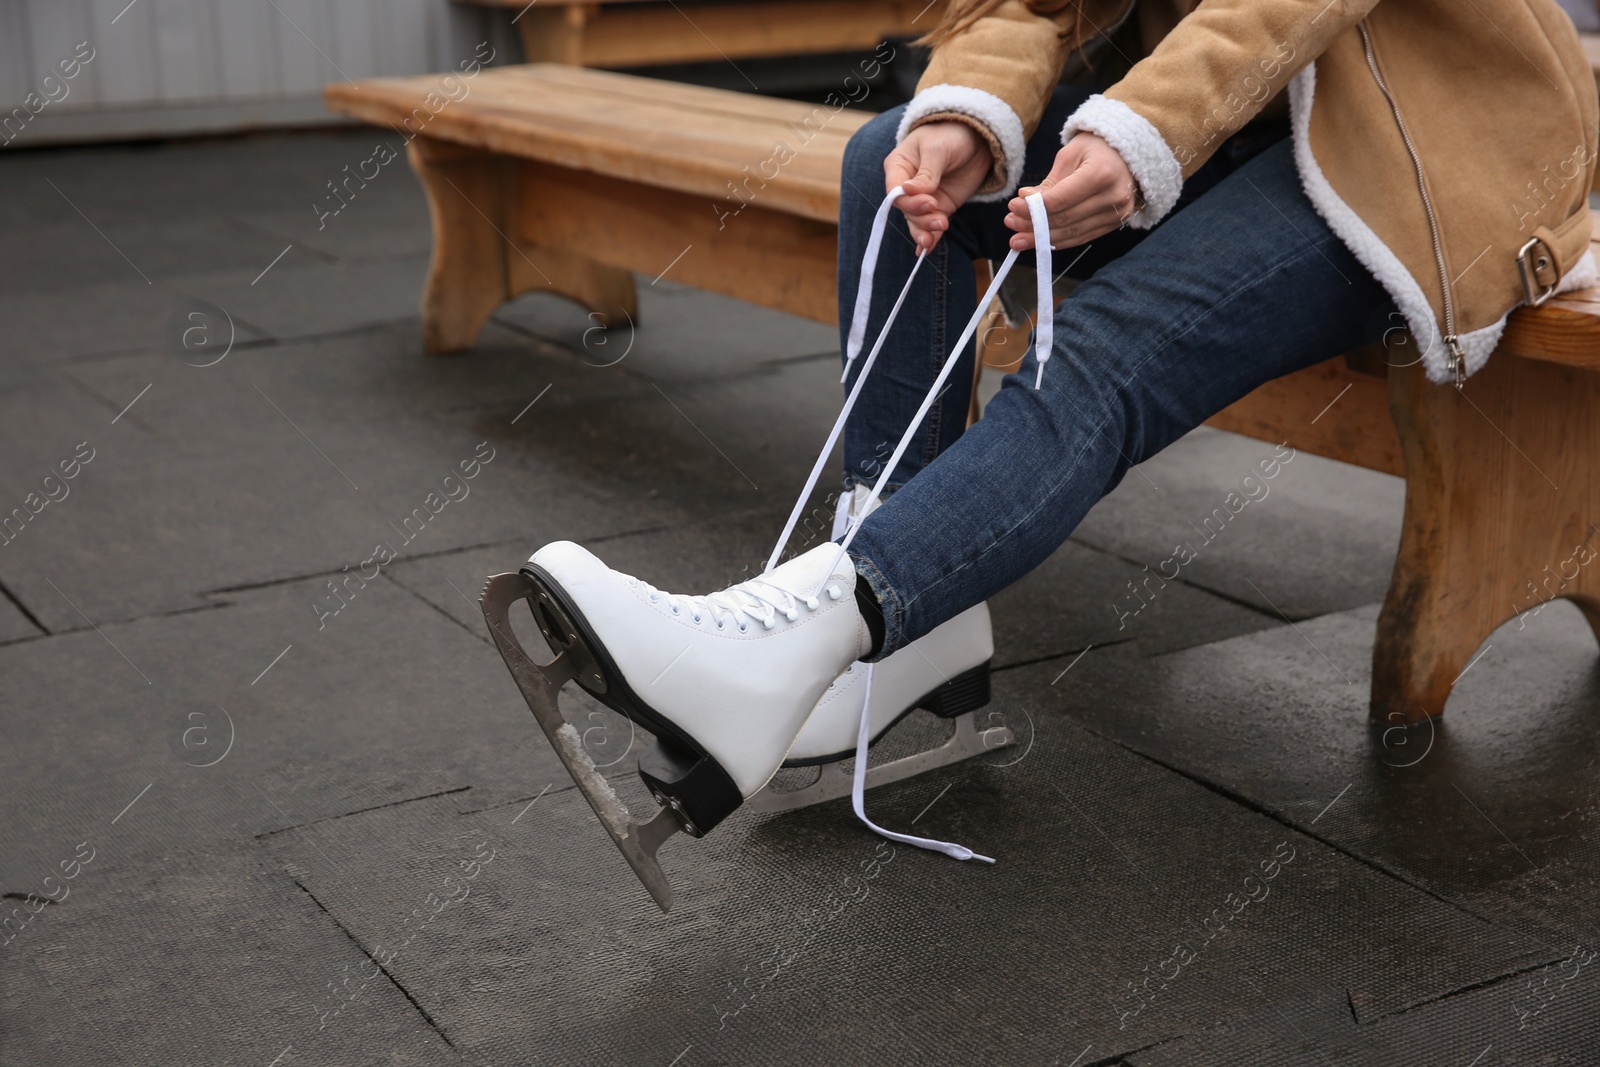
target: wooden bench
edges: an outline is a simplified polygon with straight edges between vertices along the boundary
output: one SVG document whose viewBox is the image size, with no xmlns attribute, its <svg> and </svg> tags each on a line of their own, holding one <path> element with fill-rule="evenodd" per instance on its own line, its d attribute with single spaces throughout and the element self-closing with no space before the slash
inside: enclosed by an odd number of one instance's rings
<svg viewBox="0 0 1600 1067">
<path fill-rule="evenodd" d="M 559 65 L 538 64 L 481 71 L 466 99 L 444 106 L 410 142 L 408 151 L 431 207 L 436 247 L 422 302 L 425 348 L 435 354 L 468 349 L 492 311 L 516 295 L 541 288 L 571 298 L 612 324 L 638 315 L 632 271 L 672 279 L 828 323 L 836 319 L 835 265 L 840 159 L 849 137 L 872 115 Z M 325 96 L 331 108 L 395 130 L 435 85 L 430 77 L 329 85 Z M 774 152 L 779 144 L 794 151 L 793 159 Z"/>
<path fill-rule="evenodd" d="M 889 36 L 917 36 L 930 30 L 942 16 L 942 6 L 923 0 L 727 0 L 715 3 L 669 2 L 655 0 L 457 0 L 462 3 L 513 8 L 527 61 L 598 67 L 613 67 L 823 53 L 870 49 Z"/>
<path fill-rule="evenodd" d="M 488 316 L 504 301 L 532 289 L 560 292 L 611 323 L 638 317 L 633 271 L 680 281 L 828 323 L 836 322 L 836 255 L 839 169 L 845 143 L 870 115 L 555 65 L 535 65 L 482 71 L 468 97 L 436 113 L 409 145 L 410 158 L 431 203 L 436 248 L 422 298 L 424 344 L 431 354 L 469 349 Z M 1371 708 L 1374 721 L 1391 725 L 1441 714 L 1454 683 L 1492 629 L 1551 595 L 1572 597 L 1600 636 L 1600 562 L 1576 564 L 1586 546 L 1600 553 L 1600 425 L 1600 288 L 1515 312 L 1499 353 L 1462 391 L 1427 384 L 1418 366 L 1389 366 L 1382 353 L 1354 353 L 1268 384 L 1211 420 L 1219 427 L 1407 478 L 1407 499 L 1399 557 L 1377 628 Z M 395 129 L 435 84 L 427 77 L 330 85 L 329 107 Z"/>
</svg>

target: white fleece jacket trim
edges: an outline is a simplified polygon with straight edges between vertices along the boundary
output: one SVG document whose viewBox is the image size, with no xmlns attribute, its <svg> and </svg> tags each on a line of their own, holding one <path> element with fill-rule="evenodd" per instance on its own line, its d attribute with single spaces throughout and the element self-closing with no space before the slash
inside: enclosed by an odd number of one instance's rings
<svg viewBox="0 0 1600 1067">
<path fill-rule="evenodd" d="M 1063 146 L 1079 131 L 1099 136 L 1121 155 L 1139 186 L 1146 205 L 1129 218 L 1128 225 L 1136 229 L 1149 229 L 1167 215 L 1177 203 L 1183 187 L 1182 169 L 1173 152 L 1155 126 L 1124 103 L 1096 94 L 1083 103 L 1066 122 L 1061 132 Z"/>
<path fill-rule="evenodd" d="M 1442 385 L 1455 380 L 1440 328 L 1422 288 L 1389 247 L 1335 192 L 1310 150 L 1309 125 L 1315 90 L 1315 62 L 1311 63 L 1292 79 L 1289 86 L 1294 153 L 1301 183 L 1312 204 L 1332 230 L 1393 298 L 1420 350 L 1427 378 Z M 1481 368 L 1498 345 L 1506 325 L 1509 312 L 1493 324 L 1460 336 L 1466 372 L 1469 376 Z M 1574 264 L 1557 286 L 1558 293 L 1595 285 L 1600 275 L 1592 250 Z"/>
<path fill-rule="evenodd" d="M 1006 180 L 1000 190 L 971 197 L 972 202 L 999 202 L 1011 199 L 1018 185 L 1025 154 L 1026 141 L 1020 118 L 1004 100 L 984 90 L 950 84 L 938 84 L 919 91 L 906 107 L 896 132 L 896 143 L 903 141 L 914 125 L 933 114 L 954 113 L 968 117 L 983 125 L 997 140 L 1004 158 L 995 162 Z"/>
<path fill-rule="evenodd" d="M 1597 264 L 1593 249 L 1584 254 L 1558 283 L 1556 293 L 1560 294 L 1579 289 L 1592 287 L 1600 283 L 1600 264 Z"/>
</svg>

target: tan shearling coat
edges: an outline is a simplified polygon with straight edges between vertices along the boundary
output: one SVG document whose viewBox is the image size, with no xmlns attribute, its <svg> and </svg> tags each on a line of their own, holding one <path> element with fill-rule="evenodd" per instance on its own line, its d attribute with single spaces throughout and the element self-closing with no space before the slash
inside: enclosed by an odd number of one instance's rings
<svg viewBox="0 0 1600 1067">
<path fill-rule="evenodd" d="M 1306 193 L 1330 227 L 1396 299 L 1434 381 L 1462 380 L 1489 358 L 1512 307 L 1552 292 L 1596 284 L 1587 195 L 1594 175 L 1599 117 L 1595 82 L 1571 22 L 1553 0 L 1176 0 L 1177 24 L 1119 82 L 1082 105 L 1062 129 L 1062 142 L 1081 129 L 1101 136 L 1124 157 L 1140 187 L 1144 205 L 1129 223 L 1151 227 L 1173 208 L 1186 178 L 1287 85 L 1297 167 Z M 1129 15 L 1134 0 L 1004 0 L 935 50 L 899 132 L 927 122 L 954 118 L 976 126 L 991 144 L 996 167 L 977 198 L 1003 200 L 1015 190 L 1024 148 L 1072 50 L 1105 37 Z"/>
</svg>

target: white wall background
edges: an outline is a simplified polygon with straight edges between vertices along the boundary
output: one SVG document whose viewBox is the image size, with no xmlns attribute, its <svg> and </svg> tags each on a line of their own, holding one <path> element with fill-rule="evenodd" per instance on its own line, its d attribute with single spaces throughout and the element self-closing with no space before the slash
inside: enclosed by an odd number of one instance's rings
<svg viewBox="0 0 1600 1067">
<path fill-rule="evenodd" d="M 96 51 L 60 102 L 47 104 L 8 146 L 301 124 L 330 120 L 320 101 L 321 86 L 333 80 L 426 73 L 453 67 L 486 38 L 497 50 L 496 62 L 516 61 L 518 55 L 507 8 L 476 8 L 443 0 L 134 0 L 130 8 L 127 0 L 0 0 L 0 115 L 10 114 L 49 75 L 58 75 L 57 61 L 69 57 L 84 40 Z"/>
</svg>

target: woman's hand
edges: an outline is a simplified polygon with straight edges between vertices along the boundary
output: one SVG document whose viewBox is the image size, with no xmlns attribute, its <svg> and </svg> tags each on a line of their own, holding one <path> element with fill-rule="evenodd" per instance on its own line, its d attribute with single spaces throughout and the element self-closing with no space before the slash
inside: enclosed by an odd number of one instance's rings
<svg viewBox="0 0 1600 1067">
<path fill-rule="evenodd" d="M 1042 192 L 1049 219 L 1051 246 L 1057 248 L 1080 246 L 1122 226 L 1139 207 L 1139 189 L 1135 179 L 1119 153 L 1098 136 L 1079 131 L 1057 154 L 1050 174 L 1038 186 L 1022 188 L 1010 203 L 1005 225 L 1017 233 L 1009 240 L 1011 249 L 1025 250 L 1034 248 L 1033 232 L 1025 197 L 1034 192 Z"/>
<path fill-rule="evenodd" d="M 919 250 L 930 251 L 949 227 L 949 216 L 977 191 L 992 170 L 993 162 L 987 142 L 974 128 L 960 121 L 939 121 L 918 126 L 885 158 L 886 192 L 900 184 L 906 191 L 896 204 L 905 215 Z"/>
</svg>

